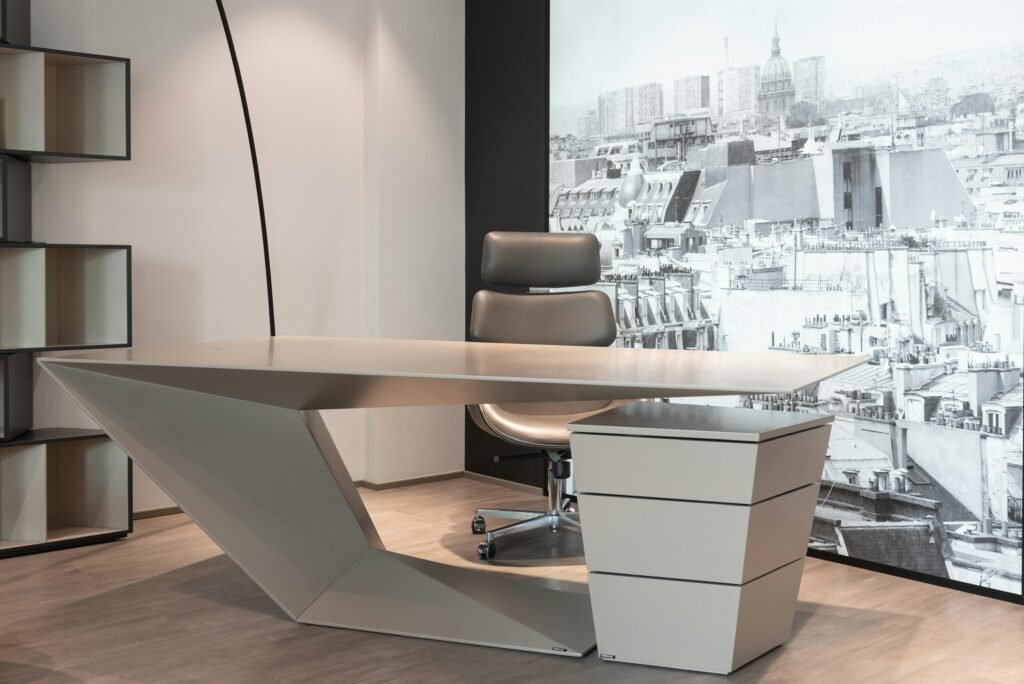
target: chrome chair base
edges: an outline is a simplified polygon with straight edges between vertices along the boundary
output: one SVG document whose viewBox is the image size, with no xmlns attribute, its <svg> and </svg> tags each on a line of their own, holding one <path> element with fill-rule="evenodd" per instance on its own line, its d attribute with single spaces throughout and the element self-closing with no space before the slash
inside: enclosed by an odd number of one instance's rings
<svg viewBox="0 0 1024 684">
<path fill-rule="evenodd" d="M 578 512 L 573 509 L 573 500 L 563 494 L 565 479 L 549 477 L 548 492 L 548 511 L 505 509 L 477 508 L 472 523 L 472 533 L 485 535 L 485 540 L 478 545 L 478 557 L 483 560 L 493 559 L 497 552 L 495 541 L 498 537 L 548 527 L 554 533 L 563 528 L 578 532 L 582 529 Z M 492 530 L 486 530 L 484 517 L 496 518 L 515 521 Z"/>
</svg>

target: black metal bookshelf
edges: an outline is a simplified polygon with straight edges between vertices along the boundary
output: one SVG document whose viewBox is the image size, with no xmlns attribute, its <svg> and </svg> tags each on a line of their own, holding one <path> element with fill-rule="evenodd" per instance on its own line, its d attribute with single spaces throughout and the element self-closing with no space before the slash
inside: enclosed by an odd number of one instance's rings
<svg viewBox="0 0 1024 684">
<path fill-rule="evenodd" d="M 31 178 L 33 164 L 130 159 L 130 63 L 129 59 L 31 47 L 29 0 L 0 0 L 0 129 L 3 133 L 0 159 L 0 422 L 0 558 L 115 540 L 132 532 L 132 472 L 130 459 L 102 430 L 76 428 L 33 428 L 34 353 L 43 352 L 131 346 L 131 247 L 127 245 L 53 244 L 32 241 Z"/>
</svg>

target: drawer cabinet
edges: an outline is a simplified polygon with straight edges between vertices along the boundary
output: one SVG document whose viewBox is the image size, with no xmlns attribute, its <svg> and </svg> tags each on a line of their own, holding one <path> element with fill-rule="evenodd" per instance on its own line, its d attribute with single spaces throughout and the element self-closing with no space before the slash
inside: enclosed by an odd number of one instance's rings
<svg viewBox="0 0 1024 684">
<path fill-rule="evenodd" d="M 782 412 L 646 402 L 637 402 L 590 417 L 569 426 L 598 649 L 602 659 L 726 674 L 786 641 L 790 633 L 832 420 L 830 415 Z"/>
</svg>

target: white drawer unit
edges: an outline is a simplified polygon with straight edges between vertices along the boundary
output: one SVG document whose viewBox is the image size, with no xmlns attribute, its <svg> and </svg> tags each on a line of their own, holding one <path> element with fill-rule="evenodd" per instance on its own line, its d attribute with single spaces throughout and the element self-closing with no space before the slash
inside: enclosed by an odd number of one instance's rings
<svg viewBox="0 0 1024 684">
<path fill-rule="evenodd" d="M 831 427 L 826 424 L 797 433 L 759 443 L 593 434 L 572 434 L 573 454 L 586 451 L 588 460 L 587 467 L 575 473 L 577 489 L 586 492 L 617 495 L 750 504 L 790 491 L 820 478 L 822 465 L 820 451 L 826 447 Z M 638 467 L 627 466 L 627 462 L 642 464 Z"/>
<path fill-rule="evenodd" d="M 818 490 L 817 484 L 809 484 L 799 489 L 750 506 L 744 505 L 581 494 L 579 498 L 580 513 L 587 526 L 585 544 L 587 567 L 591 571 L 713 582 L 744 583 L 805 556 Z"/>
<path fill-rule="evenodd" d="M 803 563 L 800 559 L 744 585 L 714 584 L 590 572 L 589 579 L 599 655 L 606 661 L 632 663 L 727 674 L 784 642 L 790 634 Z"/>
<path fill-rule="evenodd" d="M 790 632 L 832 419 L 830 415 L 777 412 L 639 401 L 571 424 L 571 441 L 598 646 L 601 657 L 608 661 L 637 663 L 726 674 L 786 641 Z"/>
</svg>

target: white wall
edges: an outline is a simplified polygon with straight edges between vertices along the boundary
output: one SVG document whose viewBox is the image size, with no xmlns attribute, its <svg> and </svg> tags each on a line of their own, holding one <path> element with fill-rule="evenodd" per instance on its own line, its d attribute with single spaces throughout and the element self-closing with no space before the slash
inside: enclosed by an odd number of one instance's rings
<svg viewBox="0 0 1024 684">
<path fill-rule="evenodd" d="M 363 0 L 226 0 L 225 4 L 245 84 L 260 165 L 274 279 L 277 330 L 279 335 L 358 336 L 365 334 L 365 314 L 361 305 L 362 293 L 370 284 L 363 264 L 365 200 L 363 115 L 366 43 L 363 28 Z M 366 423 L 361 411 L 331 411 L 324 417 L 354 479 L 365 479 Z"/>
<path fill-rule="evenodd" d="M 464 10 L 462 0 L 228 0 L 226 4 L 247 90 L 260 162 L 271 248 L 279 335 L 385 336 L 462 339 L 463 327 L 463 250 Z M 131 57 L 133 160 L 124 162 L 34 166 L 34 203 L 36 240 L 133 244 L 134 266 L 134 332 L 136 345 L 261 336 L 267 331 L 261 245 L 249 154 L 233 71 L 213 0 L 34 0 L 33 44 Z M 364 416 L 359 412 L 330 412 L 327 420 L 353 477 L 378 482 L 461 470 L 463 461 L 462 408 L 393 409 Z M 48 378 L 41 377 L 36 392 L 36 425 L 89 425 L 89 421 Z M 144 477 L 136 480 L 136 510 L 170 504 Z"/>
<path fill-rule="evenodd" d="M 373 284 L 364 292 L 368 336 L 463 340 L 464 336 L 464 130 L 464 0 L 368 0 L 366 13 L 367 63 L 365 88 L 366 134 L 366 254 L 367 282 Z M 464 462 L 464 409 L 460 406 L 376 411 L 368 415 L 366 480 L 386 482 L 437 472 L 462 471 Z"/>
</svg>

